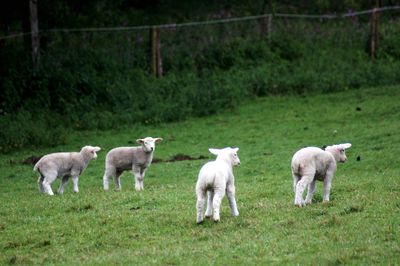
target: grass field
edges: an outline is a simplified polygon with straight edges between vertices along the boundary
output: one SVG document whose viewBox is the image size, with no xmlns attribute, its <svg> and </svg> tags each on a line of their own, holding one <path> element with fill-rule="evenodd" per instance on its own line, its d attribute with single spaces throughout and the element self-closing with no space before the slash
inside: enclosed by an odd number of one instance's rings
<svg viewBox="0 0 400 266">
<path fill-rule="evenodd" d="M 26 264 L 105 265 L 128 264 L 186 265 L 287 264 L 292 265 L 369 264 L 400 265 L 400 91 L 400 86 L 393 86 L 311 96 L 278 96 L 258 99 L 227 112 L 212 116 L 156 126 L 133 126 L 121 130 L 77 132 L 70 136 L 67 145 L 38 150 L 26 150 L 0 156 L 0 264 Z M 208 147 L 238 146 L 241 164 L 235 171 L 239 217 L 231 217 L 226 197 L 222 204 L 221 222 L 216 224 L 209 220 L 201 225 L 196 224 L 194 185 L 201 165 L 214 157 L 208 153 Z M 290 161 L 294 152 L 304 146 L 319 146 L 350 141 L 354 145 L 347 151 L 348 163 L 338 165 L 331 191 L 331 203 L 322 203 L 322 183 L 318 182 L 313 204 L 303 208 L 294 207 Z M 74 195 L 71 182 L 63 195 L 47 196 L 39 194 L 33 166 L 20 163 L 27 157 L 51 152 L 77 150 L 87 144 L 102 146 L 98 159 L 92 162 L 80 178 L 80 193 Z M 113 147 L 131 145 L 138 137 L 164 137 L 164 142 L 157 146 L 155 157 L 164 161 L 152 165 L 147 172 L 144 191 L 139 193 L 134 190 L 132 177 L 127 171 L 122 177 L 122 192 L 110 191 L 105 193 L 102 189 L 105 153 Z M 206 156 L 210 159 L 166 162 L 178 153 L 195 157 Z M 57 180 L 52 186 L 55 192 L 59 184 Z"/>
</svg>

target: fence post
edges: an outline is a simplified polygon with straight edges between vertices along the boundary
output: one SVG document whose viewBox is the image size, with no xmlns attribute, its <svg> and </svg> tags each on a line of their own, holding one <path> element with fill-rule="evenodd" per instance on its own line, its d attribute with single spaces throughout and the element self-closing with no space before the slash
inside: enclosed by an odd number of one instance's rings
<svg viewBox="0 0 400 266">
<path fill-rule="evenodd" d="M 156 71 L 157 77 L 162 77 L 163 72 L 162 63 L 161 49 L 160 32 L 160 28 L 157 28 L 156 31 L 156 55 L 157 61 L 156 59 L 157 67 L 157 73 Z"/>
<path fill-rule="evenodd" d="M 37 70 L 38 66 L 39 66 L 40 56 L 40 52 L 39 31 L 38 21 L 37 8 L 37 1 L 39 0 L 30 0 L 29 4 L 30 8 L 30 14 L 31 34 L 32 55 L 32 60 L 34 69 Z"/>
<path fill-rule="evenodd" d="M 267 25 L 268 32 L 267 30 L 268 36 L 268 42 L 271 43 L 272 27 L 272 15 L 269 15 L 268 18 L 268 27 Z"/>
<path fill-rule="evenodd" d="M 371 28 L 370 47 L 370 56 L 372 60 L 375 60 L 377 56 L 378 42 L 379 37 L 378 39 L 379 32 L 378 31 L 379 17 L 379 13 L 374 7 L 374 9 L 371 15 Z"/>
<path fill-rule="evenodd" d="M 157 77 L 161 77 L 163 72 L 162 67 L 161 47 L 160 36 L 160 29 L 156 27 L 152 27 L 150 30 L 150 34 L 151 52 L 151 64 L 152 74 L 156 76 Z"/>
</svg>

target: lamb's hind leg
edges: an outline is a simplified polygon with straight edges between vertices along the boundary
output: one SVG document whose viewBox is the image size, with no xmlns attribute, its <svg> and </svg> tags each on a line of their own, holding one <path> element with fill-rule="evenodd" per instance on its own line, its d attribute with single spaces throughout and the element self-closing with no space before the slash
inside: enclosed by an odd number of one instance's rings
<svg viewBox="0 0 400 266">
<path fill-rule="evenodd" d="M 41 193 L 45 193 L 45 187 L 44 189 L 43 184 L 44 176 L 40 174 L 40 175 L 37 182 L 38 182 L 39 192 Z"/>
<path fill-rule="evenodd" d="M 293 179 L 293 190 L 295 194 L 296 192 L 296 188 L 297 184 L 301 178 L 302 177 L 298 174 L 292 173 Z"/>
<path fill-rule="evenodd" d="M 222 200 L 225 195 L 225 188 L 221 189 L 215 189 L 214 193 L 213 204 L 213 219 L 215 222 L 219 222 L 220 220 L 220 208 Z"/>
<path fill-rule="evenodd" d="M 111 177 L 115 177 L 116 175 L 116 169 L 113 167 L 108 167 L 108 169 L 106 165 L 106 167 L 105 172 L 103 178 L 103 187 L 105 191 L 108 191 L 109 189 L 109 181 Z"/>
<path fill-rule="evenodd" d="M 59 186 L 58 192 L 59 194 L 63 194 L 65 187 L 65 186 L 67 183 L 69 179 L 69 176 L 64 176 L 61 181 L 60 188 Z"/>
<path fill-rule="evenodd" d="M 44 178 L 42 184 L 45 193 L 47 193 L 49 195 L 54 195 L 54 194 L 51 187 L 51 183 L 54 182 L 55 179 L 57 179 L 57 173 L 52 171 L 48 173 L 45 173 Z"/>
<path fill-rule="evenodd" d="M 208 191 L 208 199 L 207 208 L 205 213 L 205 217 L 208 218 L 212 217 L 213 213 L 213 204 L 214 192 L 212 191 Z"/>
<path fill-rule="evenodd" d="M 202 223 L 204 219 L 203 213 L 205 202 L 206 192 L 203 190 L 199 188 L 196 188 L 197 204 L 196 202 L 197 220 L 196 218 L 197 224 L 198 224 Z"/>
<path fill-rule="evenodd" d="M 313 175 L 304 175 L 297 183 L 296 188 L 295 199 L 294 204 L 300 207 L 304 206 L 305 204 L 304 200 L 303 199 L 303 194 L 306 187 L 311 183 L 313 179 Z"/>
<path fill-rule="evenodd" d="M 122 173 L 122 171 L 119 171 L 117 170 L 114 177 L 115 189 L 119 191 L 120 191 L 122 187 L 121 185 L 121 181 L 120 177 Z"/>
</svg>

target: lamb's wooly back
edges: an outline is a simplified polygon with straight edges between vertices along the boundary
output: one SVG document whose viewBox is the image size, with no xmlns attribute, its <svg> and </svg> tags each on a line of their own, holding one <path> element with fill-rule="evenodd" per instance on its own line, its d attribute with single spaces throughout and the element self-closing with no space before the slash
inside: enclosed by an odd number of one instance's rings
<svg viewBox="0 0 400 266">
<path fill-rule="evenodd" d="M 317 147 L 307 147 L 302 149 L 301 149 L 295 153 L 292 159 L 292 169 L 293 173 L 297 173 L 302 175 L 306 170 L 313 170 L 321 171 L 325 169 L 327 164 L 332 164 L 330 163 L 336 164 L 334 158 L 332 154 Z"/>
<path fill-rule="evenodd" d="M 69 153 L 71 152 L 61 152 L 59 153 L 54 153 L 43 156 L 36 164 L 34 167 L 34 170 L 39 170 L 45 168 L 51 168 L 55 170 L 58 170 L 71 169 L 75 160 L 72 159 L 73 156 L 76 156 L 80 154 L 77 152 Z"/>
<path fill-rule="evenodd" d="M 128 170 L 132 169 L 133 164 L 140 166 L 144 165 L 148 166 L 151 162 L 152 157 L 153 153 L 145 153 L 140 145 L 139 147 L 120 147 L 112 149 L 106 156 L 106 163 L 109 163 L 122 170 Z"/>
<path fill-rule="evenodd" d="M 232 173 L 232 168 L 230 167 L 225 163 L 223 163 L 219 161 L 212 161 L 207 163 L 201 168 L 199 173 L 198 180 L 201 183 L 202 187 L 212 187 L 217 183 L 221 182 L 225 182 L 226 183 L 229 177 Z"/>
</svg>

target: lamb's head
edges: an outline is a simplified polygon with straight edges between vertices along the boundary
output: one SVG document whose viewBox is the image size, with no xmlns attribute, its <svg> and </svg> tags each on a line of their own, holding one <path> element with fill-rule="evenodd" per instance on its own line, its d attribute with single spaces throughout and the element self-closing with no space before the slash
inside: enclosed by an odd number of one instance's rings
<svg viewBox="0 0 400 266">
<path fill-rule="evenodd" d="M 213 154 L 217 156 L 217 159 L 215 160 L 222 160 L 233 166 L 239 165 L 240 164 L 240 160 L 237 154 L 239 148 L 235 148 L 228 147 L 221 149 L 209 148 L 209 151 Z"/>
<path fill-rule="evenodd" d="M 97 147 L 89 146 L 85 146 L 81 149 L 80 153 L 84 154 L 86 156 L 91 159 L 96 159 L 97 157 L 97 152 L 101 150 L 101 148 L 96 146 Z"/>
<path fill-rule="evenodd" d="M 142 145 L 144 151 L 150 153 L 148 152 L 153 152 L 155 149 L 155 144 L 160 142 L 164 139 L 160 138 L 157 138 L 147 137 L 143 139 L 139 139 L 135 140 L 138 141 L 136 142 Z"/>
<path fill-rule="evenodd" d="M 351 144 L 349 143 L 344 143 L 346 144 L 341 144 L 329 146 L 328 145 L 325 149 L 325 151 L 330 152 L 334 157 L 337 162 L 345 162 L 347 159 L 347 157 L 345 153 L 345 150 L 351 147 Z"/>
</svg>

